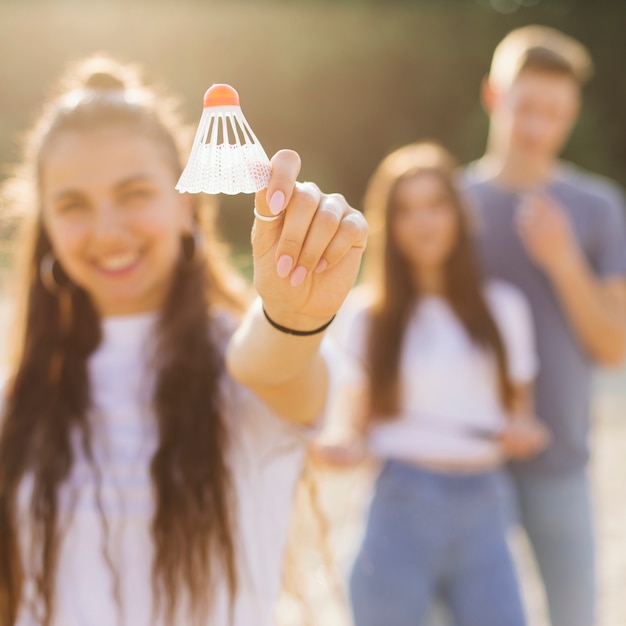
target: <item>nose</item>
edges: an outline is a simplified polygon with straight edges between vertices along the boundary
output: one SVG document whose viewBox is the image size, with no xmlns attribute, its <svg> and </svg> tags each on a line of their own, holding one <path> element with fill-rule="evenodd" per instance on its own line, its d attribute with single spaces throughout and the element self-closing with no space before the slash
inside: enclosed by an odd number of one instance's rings
<svg viewBox="0 0 626 626">
<path fill-rule="evenodd" d="M 123 218 L 119 210 L 112 203 L 105 201 L 101 201 L 96 208 L 93 222 L 92 233 L 93 241 L 97 243 L 107 243 L 111 241 L 116 241 L 124 237 L 126 229 Z"/>
<path fill-rule="evenodd" d="M 538 115 L 534 115 L 529 117 L 527 121 L 525 130 L 528 137 L 535 141 L 542 139 L 546 133 L 548 129 L 548 123 L 542 116 Z"/>
</svg>

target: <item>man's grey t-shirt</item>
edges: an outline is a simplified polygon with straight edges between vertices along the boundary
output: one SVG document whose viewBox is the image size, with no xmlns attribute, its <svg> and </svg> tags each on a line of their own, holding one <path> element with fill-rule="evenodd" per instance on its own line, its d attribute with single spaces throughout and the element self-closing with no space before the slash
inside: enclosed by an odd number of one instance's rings
<svg viewBox="0 0 626 626">
<path fill-rule="evenodd" d="M 519 287 L 529 299 L 535 323 L 540 369 L 535 385 L 536 412 L 552 431 L 553 441 L 548 450 L 532 460 L 515 464 L 514 470 L 526 473 L 557 473 L 571 471 L 585 465 L 589 454 L 588 439 L 591 393 L 592 361 L 575 335 L 548 277 L 528 256 L 516 231 L 516 214 L 522 194 L 480 177 L 475 166 L 471 165 L 461 175 L 460 184 L 469 206 L 476 213 L 478 250 L 486 276 L 505 280 Z M 626 277 L 626 228 L 623 196 L 617 186 L 607 180 L 585 172 L 569 164 L 561 164 L 551 181 L 541 190 L 557 201 L 565 210 L 581 247 L 594 273 L 601 277 Z"/>
</svg>

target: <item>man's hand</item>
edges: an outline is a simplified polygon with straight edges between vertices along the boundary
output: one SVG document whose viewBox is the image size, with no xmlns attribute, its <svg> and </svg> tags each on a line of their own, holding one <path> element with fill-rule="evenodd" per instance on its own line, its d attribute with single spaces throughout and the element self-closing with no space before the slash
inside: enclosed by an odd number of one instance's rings
<svg viewBox="0 0 626 626">
<path fill-rule="evenodd" d="M 530 258 L 549 275 L 553 274 L 564 264 L 568 263 L 580 254 L 580 250 L 567 215 L 562 206 L 553 199 L 544 194 L 536 193 L 530 193 L 525 195 L 519 207 L 517 217 L 517 226 L 519 235 Z"/>
</svg>

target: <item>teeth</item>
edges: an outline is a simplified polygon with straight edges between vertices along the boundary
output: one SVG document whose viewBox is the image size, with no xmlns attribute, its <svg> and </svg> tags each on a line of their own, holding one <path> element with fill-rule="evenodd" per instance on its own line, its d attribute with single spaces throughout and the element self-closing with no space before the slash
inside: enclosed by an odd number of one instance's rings
<svg viewBox="0 0 626 626">
<path fill-rule="evenodd" d="M 105 270 L 110 271 L 118 271 L 129 267 L 135 263 L 139 257 L 138 253 L 127 253 L 112 255 L 98 260 L 98 265 Z"/>
</svg>

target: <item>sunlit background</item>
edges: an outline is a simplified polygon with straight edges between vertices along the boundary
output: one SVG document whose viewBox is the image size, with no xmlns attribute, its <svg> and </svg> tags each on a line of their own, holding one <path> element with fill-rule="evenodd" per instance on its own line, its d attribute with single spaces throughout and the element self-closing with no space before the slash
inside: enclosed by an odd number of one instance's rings
<svg viewBox="0 0 626 626">
<path fill-rule="evenodd" d="M 302 178 L 316 181 L 324 190 L 341 191 L 354 206 L 360 207 L 365 183 L 381 156 L 399 145 L 422 138 L 437 138 L 465 162 L 482 155 L 488 122 L 479 102 L 479 87 L 496 44 L 509 30 L 525 24 L 540 23 L 556 27 L 576 37 L 590 48 L 598 69 L 586 92 L 582 117 L 566 151 L 567 159 L 626 184 L 626 81 L 624 77 L 626 2 L 602 0 L 318 0 L 265 1 L 253 0 L 106 0 L 0 0 L 0 177 L 5 176 L 18 157 L 18 139 L 38 113 L 42 101 L 68 62 L 100 50 L 143 65 L 149 78 L 180 95 L 185 118 L 194 126 L 200 117 L 203 91 L 214 82 L 228 82 L 238 89 L 245 114 L 269 154 L 285 146 L 298 150 L 303 160 Z M 626 406 L 623 375 L 602 376 L 599 383 L 595 411 L 596 428 L 594 476 L 598 487 L 601 593 L 601 626 L 626 625 L 626 532 L 626 490 L 621 479 L 626 473 Z M 251 220 L 250 197 L 223 198 L 219 224 L 241 260 L 245 258 Z M 541 600 L 532 596 L 533 626 L 542 625 Z"/>
<path fill-rule="evenodd" d="M 599 70 L 587 93 L 582 117 L 566 154 L 580 164 L 626 183 L 626 82 L 623 78 L 623 60 L 626 56 L 626 3 L 597 0 L 420 0 L 397 2 L 386 0 L 266 1 L 64 0 L 0 0 L 0 163 L 9 163 L 16 158 L 16 138 L 34 117 L 43 98 L 67 62 L 96 51 L 108 51 L 123 60 L 138 61 L 145 67 L 148 76 L 181 95 L 186 120 L 194 124 L 199 118 L 204 90 L 214 82 L 231 82 L 240 93 L 245 114 L 269 153 L 286 146 L 298 150 L 304 161 L 303 177 L 318 182 L 322 188 L 342 191 L 353 205 L 360 206 L 365 181 L 383 154 L 404 143 L 426 137 L 439 139 L 464 161 L 480 156 L 488 123 L 478 99 L 480 81 L 486 72 L 494 46 L 511 28 L 535 22 L 556 26 L 581 39 L 592 51 Z M 244 197 L 225 203 L 234 210 L 224 211 L 223 224 L 229 239 L 239 245 L 247 240 L 247 224 L 240 211 L 249 216 L 249 201 Z"/>
</svg>

